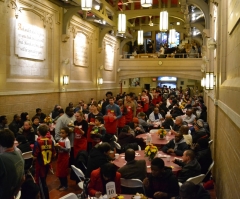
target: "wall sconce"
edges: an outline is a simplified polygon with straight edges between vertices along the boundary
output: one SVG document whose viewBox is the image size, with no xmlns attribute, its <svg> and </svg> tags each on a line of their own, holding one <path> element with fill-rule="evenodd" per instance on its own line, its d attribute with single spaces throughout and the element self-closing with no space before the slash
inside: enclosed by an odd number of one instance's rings
<svg viewBox="0 0 240 199">
<path fill-rule="evenodd" d="M 201 86 L 204 87 L 205 87 L 205 78 L 203 77 L 201 81 Z"/>
<path fill-rule="evenodd" d="M 143 30 L 139 30 L 138 33 L 138 45 L 143 45 Z"/>
<path fill-rule="evenodd" d="M 164 11 L 160 12 L 160 20 L 159 27 L 160 31 L 163 31 L 164 32 L 168 30 L 168 12 L 167 11 Z"/>
<path fill-rule="evenodd" d="M 103 84 L 103 78 L 98 78 L 98 84 L 101 85 Z"/>
<path fill-rule="evenodd" d="M 205 86 L 206 90 L 213 90 L 214 86 L 214 73 L 212 72 L 206 72 L 206 80 L 205 84 L 206 82 Z"/>
<path fill-rule="evenodd" d="M 92 0 L 81 0 L 81 6 L 82 10 L 84 10 L 88 11 L 92 9 Z"/>
<path fill-rule="evenodd" d="M 118 15 L 118 33 L 122 33 L 122 34 L 126 32 L 126 15 L 121 13 L 121 14 Z"/>
<path fill-rule="evenodd" d="M 141 6 L 144 7 L 151 7 L 152 5 L 152 0 L 141 0 Z"/>
<path fill-rule="evenodd" d="M 69 83 L 69 76 L 68 75 L 64 75 L 63 78 L 63 85 L 68 85 Z"/>
</svg>

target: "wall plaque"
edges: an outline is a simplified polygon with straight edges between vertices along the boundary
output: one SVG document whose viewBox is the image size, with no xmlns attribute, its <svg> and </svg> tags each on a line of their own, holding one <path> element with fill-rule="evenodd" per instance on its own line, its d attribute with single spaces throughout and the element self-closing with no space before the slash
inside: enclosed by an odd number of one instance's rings
<svg viewBox="0 0 240 199">
<path fill-rule="evenodd" d="M 19 57 L 28 58 L 32 59 L 43 60 L 45 59 L 46 43 L 46 30 L 37 26 L 26 23 L 19 20 L 16 20 L 15 33 L 15 54 Z"/>
<path fill-rule="evenodd" d="M 114 55 L 115 57 L 114 53 L 114 49 L 112 45 L 106 44 L 105 49 L 105 70 L 113 70 L 114 64 Z"/>
<path fill-rule="evenodd" d="M 88 67 L 88 62 L 89 56 L 88 58 L 89 49 L 88 45 L 87 36 L 85 34 L 81 33 L 77 33 L 74 40 L 74 54 L 73 58 L 74 60 L 74 64 L 78 66 Z"/>
</svg>

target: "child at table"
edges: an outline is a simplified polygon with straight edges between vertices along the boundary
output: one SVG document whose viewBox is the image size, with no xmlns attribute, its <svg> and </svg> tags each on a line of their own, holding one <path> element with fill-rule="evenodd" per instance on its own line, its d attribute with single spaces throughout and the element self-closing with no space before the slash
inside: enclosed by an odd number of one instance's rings
<svg viewBox="0 0 240 199">
<path fill-rule="evenodd" d="M 67 177 L 68 173 L 68 168 L 70 153 L 71 148 L 70 141 L 68 138 L 69 134 L 69 128 L 65 127 L 63 127 L 60 131 L 60 137 L 61 137 L 57 144 L 55 145 L 58 149 L 57 169 L 57 173 L 56 174 L 60 181 L 60 185 L 58 188 L 59 191 L 63 191 L 67 189 L 68 187 Z"/>
<path fill-rule="evenodd" d="M 106 130 L 104 126 L 104 122 L 103 117 L 99 116 L 98 115 L 95 119 L 95 125 L 92 129 L 91 133 L 91 137 L 93 141 L 92 143 L 92 147 L 93 147 L 97 144 L 99 143 L 103 140 L 106 133 Z"/>
</svg>

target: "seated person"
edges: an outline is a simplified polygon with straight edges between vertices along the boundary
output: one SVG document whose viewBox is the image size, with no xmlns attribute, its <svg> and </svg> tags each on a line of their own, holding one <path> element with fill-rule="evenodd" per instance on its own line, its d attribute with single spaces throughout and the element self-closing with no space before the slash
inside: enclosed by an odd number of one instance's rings
<svg viewBox="0 0 240 199">
<path fill-rule="evenodd" d="M 42 113 L 42 110 L 39 108 L 37 108 L 36 111 L 36 115 L 35 116 L 39 117 L 40 123 L 44 123 L 44 119 L 46 118 L 46 114 Z"/>
<path fill-rule="evenodd" d="M 159 108 L 155 107 L 153 111 L 149 116 L 149 122 L 155 126 L 153 127 L 158 127 L 163 119 L 162 115 L 159 113 Z"/>
<path fill-rule="evenodd" d="M 197 143 L 195 148 L 194 149 L 196 155 L 196 159 L 197 159 L 201 167 L 201 172 L 202 174 L 206 174 L 208 170 L 209 167 L 213 161 L 211 154 L 211 151 L 209 147 L 209 139 L 207 138 L 200 138 Z M 209 180 L 210 176 L 211 176 L 211 172 L 210 171 L 203 181 L 205 181 Z"/>
<path fill-rule="evenodd" d="M 208 137 L 208 135 L 205 128 L 204 129 L 204 124 L 203 120 L 199 119 L 195 122 L 194 127 L 194 132 L 192 132 L 192 141 L 193 143 L 197 143 L 197 141 L 201 138 Z"/>
<path fill-rule="evenodd" d="M 140 179 L 142 182 L 146 177 L 147 172 L 146 161 L 144 160 L 135 160 L 135 151 L 132 149 L 127 149 L 125 152 L 125 159 L 127 163 L 122 167 L 119 169 L 118 170 L 118 171 L 121 175 L 122 178 L 129 179 Z"/>
<path fill-rule="evenodd" d="M 133 125 L 132 123 L 133 127 L 133 128 L 135 136 L 137 136 L 137 135 L 145 133 L 145 131 L 141 124 L 139 124 L 139 121 L 137 117 L 134 117 L 133 120 Z"/>
<path fill-rule="evenodd" d="M 151 173 L 149 177 L 144 179 L 143 183 L 146 190 L 147 196 L 147 197 L 151 198 L 160 199 L 170 199 L 170 198 L 178 195 L 179 193 L 179 189 L 178 182 L 170 167 L 165 167 L 164 162 L 161 158 L 154 158 L 151 163 Z"/>
<path fill-rule="evenodd" d="M 110 163 L 105 163 L 99 168 L 91 172 L 90 182 L 88 185 L 88 192 L 90 196 L 93 196 L 98 198 L 102 195 L 105 195 L 106 193 L 106 185 L 107 183 L 112 181 L 115 182 L 116 194 L 120 194 L 121 192 L 121 185 L 120 181 L 121 175 L 119 172 L 116 172 L 116 167 L 114 164 Z"/>
<path fill-rule="evenodd" d="M 183 121 L 188 123 L 189 124 L 193 124 L 194 121 L 196 117 L 197 116 L 193 114 L 193 110 L 191 109 L 187 109 L 186 113 L 187 114 L 183 116 Z"/>
<path fill-rule="evenodd" d="M 172 118 L 171 114 L 166 114 L 165 119 L 166 120 L 162 123 L 162 127 L 164 127 L 164 129 L 170 129 L 170 125 L 172 128 L 174 126 L 174 122 Z"/>
<path fill-rule="evenodd" d="M 176 134 L 174 139 L 170 140 L 162 149 L 163 152 L 166 153 L 171 154 L 175 154 L 177 156 L 182 156 L 184 151 L 189 149 L 189 147 L 186 143 L 184 139 L 183 134 L 179 133 L 177 134 Z"/>
<path fill-rule="evenodd" d="M 39 197 L 39 192 L 40 194 L 39 187 L 36 183 L 35 183 L 30 175 L 26 175 L 25 180 L 22 185 L 21 188 L 21 199 L 38 199 Z"/>
<path fill-rule="evenodd" d="M 181 108 L 180 108 L 178 103 L 176 103 L 175 105 L 174 103 L 172 110 L 171 109 L 170 113 L 174 119 L 178 116 L 184 115 L 184 114 Z"/>
<path fill-rule="evenodd" d="M 138 150 L 138 145 L 142 146 L 141 147 L 141 148 L 145 148 L 146 144 L 143 139 L 144 138 L 136 138 L 131 131 L 131 128 L 127 125 L 125 125 L 122 130 L 118 137 L 118 142 L 121 146 L 122 153 L 123 152 L 129 148 L 131 148 L 135 150 Z"/>
<path fill-rule="evenodd" d="M 181 116 L 177 116 L 179 117 L 176 117 L 175 122 L 171 130 L 171 133 L 174 134 L 178 132 L 180 128 L 183 124 L 183 120 Z"/>
<path fill-rule="evenodd" d="M 209 193 L 208 191 L 204 189 L 204 187 L 198 184 L 199 185 L 196 185 L 192 182 L 185 182 L 180 188 L 180 196 L 175 198 L 176 199 L 194 199 L 209 199 L 211 198 Z"/>
<path fill-rule="evenodd" d="M 89 177 L 90 177 L 91 172 L 96 169 L 103 165 L 103 164 L 108 163 L 111 159 L 109 155 L 111 150 L 111 147 L 109 143 L 104 142 L 101 144 L 97 145 L 91 149 L 91 150 L 89 154 L 88 162 L 87 166 L 86 175 L 84 176 Z"/>
<path fill-rule="evenodd" d="M 138 115 L 139 124 L 142 125 L 143 129 L 144 127 L 145 132 L 148 132 L 149 128 L 150 127 L 154 125 L 148 123 L 145 121 L 146 115 L 144 112 L 140 112 Z"/>
<path fill-rule="evenodd" d="M 182 157 L 182 161 L 177 159 L 174 160 L 174 163 L 179 164 L 177 165 L 182 166 L 182 170 L 180 172 L 178 176 L 178 181 L 182 183 L 183 183 L 188 179 L 192 177 L 194 177 L 201 174 L 201 167 L 196 158 L 195 159 L 195 155 L 194 151 L 190 150 L 185 150 Z"/>
<path fill-rule="evenodd" d="M 187 144 L 187 145 L 191 146 L 192 144 L 192 136 L 188 133 L 189 131 L 189 127 L 186 125 L 182 125 L 179 130 L 179 133 L 183 134 L 183 136 Z"/>
</svg>

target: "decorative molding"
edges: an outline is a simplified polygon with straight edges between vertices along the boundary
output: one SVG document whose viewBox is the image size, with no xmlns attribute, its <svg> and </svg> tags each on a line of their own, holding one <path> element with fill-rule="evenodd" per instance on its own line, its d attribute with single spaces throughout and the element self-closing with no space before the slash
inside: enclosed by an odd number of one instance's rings
<svg viewBox="0 0 240 199">
<path fill-rule="evenodd" d="M 237 113 L 223 102 L 220 100 L 218 100 L 218 107 L 222 109 L 221 110 L 233 121 L 234 124 L 235 122 L 236 127 L 237 125 L 239 129 L 240 127 L 240 115 Z"/>
<path fill-rule="evenodd" d="M 63 34 L 62 37 L 62 42 L 67 42 L 70 37 L 68 34 Z"/>
</svg>

